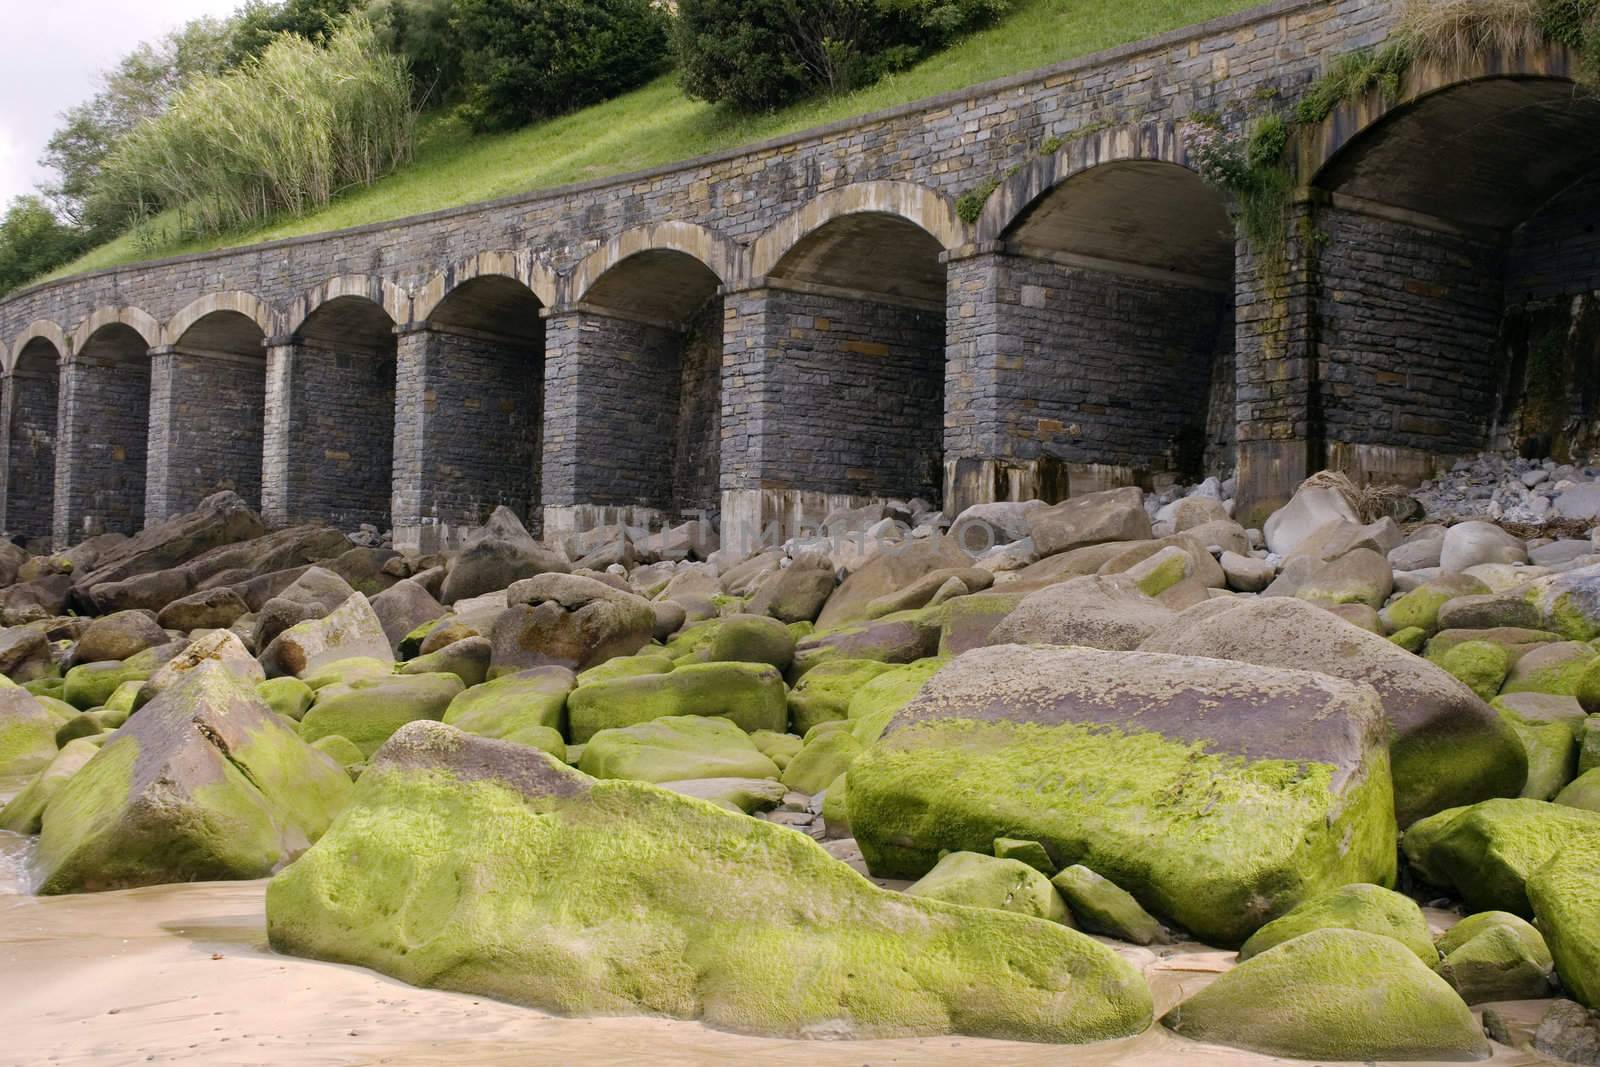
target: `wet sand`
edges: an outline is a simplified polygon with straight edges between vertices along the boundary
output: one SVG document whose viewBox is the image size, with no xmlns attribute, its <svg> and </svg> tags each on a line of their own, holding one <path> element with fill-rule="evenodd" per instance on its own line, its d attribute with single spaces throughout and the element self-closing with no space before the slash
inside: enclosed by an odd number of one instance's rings
<svg viewBox="0 0 1600 1067">
<path fill-rule="evenodd" d="M 0 832 L 0 1065 L 115 1065 L 140 1063 L 228 1065 L 432 1065 L 769 1064 L 796 1067 L 1005 1064 L 1021 1067 L 1166 1067 L 1173 1064 L 1258 1065 L 1292 1062 L 1184 1041 L 1155 1026 L 1137 1038 L 1090 1046 L 1051 1046 L 946 1037 L 882 1041 L 812 1042 L 759 1039 L 723 1033 L 692 1023 L 647 1018 L 563 1019 L 473 996 L 416 989 L 367 970 L 276 955 L 265 946 L 264 882 L 202 883 L 42 899 L 26 894 L 24 839 Z M 1187 943 L 1157 951 L 1117 945 L 1149 977 L 1160 1013 L 1232 965 L 1233 954 Z M 1504 1006 L 1527 1029 L 1538 1023 L 1543 1002 Z M 1534 1054 L 1496 1047 L 1495 1065 L 1544 1063 Z"/>
</svg>

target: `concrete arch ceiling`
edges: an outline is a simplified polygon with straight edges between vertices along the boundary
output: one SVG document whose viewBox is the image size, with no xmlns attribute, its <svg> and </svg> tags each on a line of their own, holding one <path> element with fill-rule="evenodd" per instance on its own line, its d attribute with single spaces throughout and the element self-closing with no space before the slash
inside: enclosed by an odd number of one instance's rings
<svg viewBox="0 0 1600 1067">
<path fill-rule="evenodd" d="M 680 316 L 703 304 L 717 286 L 730 282 L 740 273 L 742 254 L 738 244 L 703 226 L 687 222 L 673 221 L 633 228 L 618 235 L 584 258 L 568 275 L 568 296 L 571 303 L 620 308 L 651 290 L 660 290 L 653 309 L 638 308 L 642 315 L 667 318 Z"/>
<path fill-rule="evenodd" d="M 169 320 L 163 331 L 166 344 L 208 351 L 247 352 L 253 348 L 259 354 L 264 340 L 280 333 L 280 316 L 265 302 L 246 291 L 228 291 L 202 297 L 193 301 Z"/>
<path fill-rule="evenodd" d="M 1507 231 L 1534 215 L 1540 207 L 1600 169 L 1600 98 L 1576 91 L 1565 77 L 1506 74 L 1473 78 L 1414 95 L 1409 101 L 1372 115 L 1372 106 L 1351 108 L 1328 119 L 1312 152 L 1326 158 L 1314 180 L 1315 186 L 1342 197 L 1417 213 L 1464 227 Z"/>
<path fill-rule="evenodd" d="M 622 259 L 601 273 L 576 301 L 578 305 L 633 315 L 664 324 L 679 324 L 703 307 L 718 291 L 723 280 L 706 263 L 690 253 L 669 249 L 653 248 L 637 252 Z"/>
<path fill-rule="evenodd" d="M 140 309 L 131 307 L 103 307 L 92 312 L 74 331 L 70 348 L 73 360 L 89 358 L 104 361 L 122 361 L 147 356 L 149 349 L 162 343 L 162 326 L 154 317 Z"/>
<path fill-rule="evenodd" d="M 285 319 L 285 326 L 292 335 L 301 339 L 324 340 L 336 322 L 349 321 L 358 328 L 362 326 L 373 327 L 378 320 L 366 310 L 352 310 L 365 305 L 388 321 L 390 330 L 397 324 L 410 321 L 412 301 L 409 292 L 385 279 L 363 275 L 340 275 L 323 282 L 294 300 Z M 313 334 L 306 334 L 307 325 L 313 325 Z"/>
<path fill-rule="evenodd" d="M 504 275 L 493 274 L 471 278 L 455 286 L 431 307 L 424 321 L 446 329 L 471 330 L 535 343 L 544 335 L 540 312 L 546 305 L 537 295 L 518 279 Z"/>
<path fill-rule="evenodd" d="M 533 259 L 531 251 L 495 250 L 472 255 L 431 276 L 411 293 L 409 301 L 410 320 L 414 322 L 435 321 L 440 306 L 475 283 L 498 279 L 497 286 L 504 282 L 514 283 L 529 293 L 544 307 L 556 306 L 558 299 L 558 277 L 549 267 Z M 502 288 L 496 292 L 507 295 L 511 290 Z M 491 291 L 478 287 L 480 293 Z M 469 301 L 479 297 L 469 295 Z"/>
<path fill-rule="evenodd" d="M 313 307 L 300 323 L 294 334 L 295 340 L 324 348 L 393 353 L 396 346 L 394 331 L 395 321 L 384 307 L 367 295 L 334 295 Z"/>
<path fill-rule="evenodd" d="M 51 357 L 59 361 L 65 360 L 70 351 L 70 342 L 64 330 L 52 320 L 41 319 L 30 323 L 14 342 L 9 352 L 4 353 L 4 368 L 8 373 L 17 370 L 24 355 L 32 349 L 36 354 L 42 345 L 51 348 Z"/>
</svg>

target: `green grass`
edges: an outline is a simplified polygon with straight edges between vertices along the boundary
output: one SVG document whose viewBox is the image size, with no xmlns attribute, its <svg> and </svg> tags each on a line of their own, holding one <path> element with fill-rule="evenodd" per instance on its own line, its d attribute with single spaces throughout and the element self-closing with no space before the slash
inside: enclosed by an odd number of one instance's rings
<svg viewBox="0 0 1600 1067">
<path fill-rule="evenodd" d="M 855 93 L 806 102 L 770 113 L 744 116 L 685 97 L 670 74 L 613 101 L 503 135 L 474 135 L 451 115 L 432 115 L 421 124 L 415 162 L 371 187 L 351 191 L 323 210 L 244 232 L 194 240 L 121 237 L 94 249 L 42 280 L 156 257 L 230 247 L 372 223 L 564 184 L 642 169 L 801 130 L 1043 66 L 1248 8 L 1260 0 L 1018 0 L 1014 13 L 1001 24 L 975 35 L 907 70 Z M 167 215 L 153 221 L 151 230 L 174 232 L 176 219 Z"/>
</svg>

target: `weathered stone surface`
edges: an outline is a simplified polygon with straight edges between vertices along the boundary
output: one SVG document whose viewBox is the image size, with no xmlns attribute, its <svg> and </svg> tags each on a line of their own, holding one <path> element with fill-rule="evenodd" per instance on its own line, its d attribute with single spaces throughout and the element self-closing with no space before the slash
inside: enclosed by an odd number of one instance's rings
<svg viewBox="0 0 1600 1067">
<path fill-rule="evenodd" d="M 1491 1050 L 1468 1008 L 1450 986 L 1395 939 L 1358 930 L 1327 929 L 1305 934 L 1245 962 L 1169 1012 L 1161 1022 L 1184 1037 L 1299 1059 L 1338 1060 L 1485 1060 Z"/>
<path fill-rule="evenodd" d="M 73 582 L 74 593 L 86 602 L 97 604 L 94 591 L 97 586 L 176 566 L 218 546 L 258 538 L 266 532 L 260 517 L 236 494 L 226 491 L 208 497 L 194 510 L 150 527 L 101 553 L 92 568 L 76 576 Z"/>
<path fill-rule="evenodd" d="M 249 611 L 249 606 L 234 588 L 225 587 L 196 592 L 171 602 L 161 609 L 157 619 L 160 626 L 187 632 L 198 629 L 226 629 Z"/>
<path fill-rule="evenodd" d="M 490 636 L 495 648 L 491 673 L 495 676 L 553 664 L 581 671 L 615 657 L 632 655 L 651 640 L 656 619 L 649 602 L 633 593 L 621 591 L 595 579 L 552 572 L 518 582 L 507 593 L 508 608 L 495 618 Z"/>
<path fill-rule="evenodd" d="M 299 854 L 320 836 L 350 796 L 350 781 L 344 769 L 300 740 L 291 724 L 275 715 L 218 662 L 206 661 L 135 715 L 48 801 L 37 856 L 43 894 L 97 890 L 174 882 L 263 877 Z"/>
<path fill-rule="evenodd" d="M 1441 547 L 1440 565 L 1446 571 L 1460 572 L 1477 565 L 1488 563 L 1526 563 L 1528 558 L 1523 541 L 1491 522 L 1469 521 L 1449 527 Z"/>
<path fill-rule="evenodd" d="M 1113 953 L 1069 929 L 1020 916 L 960 908 L 879 890 L 801 834 L 642 783 L 593 780 L 537 753 L 428 724 L 414 724 L 395 738 L 360 778 L 354 803 L 335 831 L 268 887 L 268 936 L 279 951 L 368 966 L 409 982 L 484 994 L 563 1014 L 644 1013 L 702 1019 L 710 1025 L 756 1034 L 879 1037 L 950 1032 L 1056 1041 L 1095 1040 L 1137 1033 L 1149 1024 L 1151 997 L 1137 973 Z M 438 914 L 428 902 L 438 886 L 459 886 L 448 920 L 398 926 L 404 916 Z"/>
<path fill-rule="evenodd" d="M 1553 987 L 1553 960 L 1545 941 L 1538 930 L 1517 916 L 1502 912 L 1484 912 L 1468 917 L 1451 929 L 1437 944 L 1443 956 L 1437 971 L 1470 1004 L 1504 1000 L 1533 999 L 1549 996 Z"/>
<path fill-rule="evenodd" d="M 1414 872 L 1431 884 L 1455 890 L 1475 911 L 1502 910 L 1528 918 L 1534 915 L 1526 890 L 1526 880 L 1566 845 L 1600 834 L 1600 814 L 1531 799 L 1497 799 L 1458 809 L 1446 810 L 1413 825 L 1403 837 L 1404 853 Z"/>
<path fill-rule="evenodd" d="M 877 598 L 902 590 L 934 571 L 969 568 L 972 560 L 950 539 L 941 537 L 927 541 L 909 541 L 882 551 L 867 563 L 851 573 L 831 595 L 816 620 L 819 631 L 866 618 L 868 607 Z"/>
<path fill-rule="evenodd" d="M 583 744 L 600 730 L 627 726 L 660 718 L 696 715 L 725 717 L 747 732 L 760 730 L 785 731 L 788 717 L 785 687 L 781 675 L 771 665 L 747 663 L 705 663 L 679 667 L 670 673 L 623 678 L 581 686 L 572 691 L 567 701 L 572 742 Z"/>
<path fill-rule="evenodd" d="M 586 742 L 578 767 L 594 778 L 658 782 L 695 778 L 736 778 L 775 779 L 779 773 L 777 766 L 755 746 L 747 734 L 726 719 L 700 716 L 664 717 L 626 727 L 598 731 Z"/>
<path fill-rule="evenodd" d="M 317 699 L 301 720 L 300 734 L 307 742 L 334 735 L 345 737 L 369 757 L 402 726 L 417 720 L 441 720 L 454 699 L 465 690 L 461 680 L 453 674 L 425 674 L 356 680 L 344 685 L 329 686 L 319 690 Z"/>
<path fill-rule="evenodd" d="M 140 707 L 179 684 L 191 673 L 205 664 L 219 663 L 227 673 L 247 688 L 252 688 L 263 681 L 265 676 L 262 667 L 233 633 L 224 630 L 211 633 L 190 643 L 180 652 L 158 667 L 139 688 L 134 707 Z"/>
<path fill-rule="evenodd" d="M 881 738 L 856 759 L 849 773 L 850 823 L 875 874 L 914 877 L 930 869 L 940 850 L 986 851 L 997 835 L 1037 839 L 1067 864 L 1083 863 L 1132 893 L 1144 907 L 1213 943 L 1238 944 L 1262 924 L 1309 896 L 1354 881 L 1393 881 L 1391 794 L 1382 716 L 1372 691 L 1327 676 L 1193 658 L 1066 648 L 1002 646 L 967 653 L 944 668 L 897 714 Z"/>
<path fill-rule="evenodd" d="M 1538 1025 L 1533 1043 L 1534 1051 L 1563 1063 L 1579 1064 L 1593 1067 L 1600 1064 L 1600 1012 L 1591 1011 L 1571 1001 L 1559 1000 L 1552 1004 Z"/>
<path fill-rule="evenodd" d="M 576 678 L 569 669 L 557 666 L 546 666 L 500 677 L 465 690 L 452 700 L 443 717 L 443 721 L 469 733 L 492 738 L 506 738 L 530 726 L 547 728 L 563 734 L 565 729 L 567 697 L 576 686 Z"/>
<path fill-rule="evenodd" d="M 1134 581 L 1125 576 L 1096 576 L 1074 578 L 1027 595 L 990 633 L 987 642 L 992 645 L 1015 643 L 1073 645 L 1123 651 L 1135 649 L 1156 631 L 1176 618 L 1176 612 L 1140 591 Z"/>
<path fill-rule="evenodd" d="M 1553 957 L 1558 975 L 1576 998 L 1589 1007 L 1600 1010 L 1600 833 L 1592 828 L 1568 840 L 1533 872 L 1526 885 L 1527 895 Z"/>
<path fill-rule="evenodd" d="M 564 574 L 571 572 L 571 564 L 562 556 L 537 542 L 509 508 L 497 507 L 484 527 L 477 531 L 466 548 L 451 562 L 438 598 L 446 605 L 509 587 L 520 580 L 551 573 Z"/>
<path fill-rule="evenodd" d="M 50 674 L 55 665 L 48 638 L 41 627 L 34 625 L 9 627 L 0 631 L 0 675 L 19 685 Z"/>
<path fill-rule="evenodd" d="M 41 770 L 54 759 L 57 751 L 56 733 L 60 723 L 28 691 L 14 686 L 2 686 L 0 690 L 0 776 L 29 775 Z"/>
<path fill-rule="evenodd" d="M 151 612 L 131 610 L 114 613 L 95 619 L 83 633 L 74 649 L 73 662 L 85 663 L 127 659 L 146 649 L 166 644 L 170 639 Z"/>
<path fill-rule="evenodd" d="M 1239 958 L 1244 961 L 1309 932 L 1321 929 L 1351 929 L 1392 938 L 1414 953 L 1431 969 L 1437 965 L 1440 956 L 1420 908 L 1412 899 L 1380 886 L 1359 883 L 1348 885 L 1303 902 L 1287 913 L 1260 928 L 1240 949 Z"/>
<path fill-rule="evenodd" d="M 413 579 L 405 579 L 369 598 L 370 604 L 378 618 L 395 654 L 399 654 L 401 644 L 407 635 L 423 624 L 442 618 L 447 612 L 443 605 L 420 583 Z"/>
<path fill-rule="evenodd" d="M 1072 917 L 1058 892 L 1046 876 L 1027 864 L 1015 859 L 1006 859 L 974 852 L 951 852 L 940 859 L 933 869 L 905 890 L 906 895 L 972 907 L 1013 912 L 1071 926 Z"/>
<path fill-rule="evenodd" d="M 1050 881 L 1061 894 L 1078 926 L 1088 932 L 1096 933 L 1137 944 L 1147 945 L 1168 940 L 1167 935 L 1160 923 L 1146 912 L 1132 895 L 1081 864 L 1075 864 L 1056 873 Z"/>
<path fill-rule="evenodd" d="M 254 646 L 264 651 L 280 633 L 301 622 L 323 618 L 350 598 L 355 592 L 342 577 L 320 566 L 312 566 L 302 572 L 290 583 L 263 603 L 257 614 L 254 635 Z"/>
<path fill-rule="evenodd" d="M 398 673 L 405 675 L 438 673 L 453 674 L 467 687 L 477 686 L 485 681 L 490 667 L 493 644 L 486 638 L 475 636 L 462 639 L 434 652 L 417 657 L 401 666 Z"/>
<path fill-rule="evenodd" d="M 769 615 L 785 623 L 815 621 L 836 587 L 835 571 L 824 557 L 809 556 L 797 559 L 789 566 L 769 575 L 760 583 L 746 607 L 750 614 Z"/>
<path fill-rule="evenodd" d="M 1286 597 L 1203 606 L 1192 622 L 1181 618 L 1141 646 L 1147 651 L 1214 657 L 1270 666 L 1287 664 L 1370 685 L 1379 693 L 1393 735 L 1392 748 L 1396 814 L 1401 826 L 1444 809 L 1497 796 L 1518 796 L 1527 780 L 1525 751 L 1511 729 L 1464 685 L 1436 667 L 1305 602 Z"/>
<path fill-rule="evenodd" d="M 268 677 L 289 674 L 300 677 L 339 660 L 363 657 L 387 660 L 392 656 L 389 643 L 378 618 L 363 594 L 355 593 L 324 617 L 298 623 L 283 631 L 261 652 L 259 659 Z"/>
<path fill-rule="evenodd" d="M 1331 522 L 1340 521 L 1359 524 L 1358 516 L 1342 494 L 1331 488 L 1304 487 L 1298 490 L 1287 505 L 1270 515 L 1263 527 L 1268 549 L 1282 557 L 1294 552 L 1309 535 Z"/>
<path fill-rule="evenodd" d="M 1152 538 L 1151 524 L 1143 503 L 1143 492 L 1136 487 L 1125 487 L 1078 496 L 1051 507 L 1031 512 L 1029 516 L 1029 533 L 1040 556 L 1047 556 L 1105 542 L 1142 540 Z"/>
</svg>

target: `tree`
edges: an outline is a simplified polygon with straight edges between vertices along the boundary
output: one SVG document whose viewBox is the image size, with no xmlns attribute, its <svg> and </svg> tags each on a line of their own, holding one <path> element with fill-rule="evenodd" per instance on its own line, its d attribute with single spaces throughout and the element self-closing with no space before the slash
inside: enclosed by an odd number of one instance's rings
<svg viewBox="0 0 1600 1067">
<path fill-rule="evenodd" d="M 591 105 L 643 84 L 667 66 L 667 16 L 650 0 L 455 0 L 453 24 L 460 36 L 468 78 L 468 119 L 478 129 L 512 128 L 535 119 Z"/>
<path fill-rule="evenodd" d="M 74 258 L 85 249 L 86 241 L 80 232 L 60 220 L 40 196 L 21 196 L 13 200 L 0 224 L 0 295 L 7 293 Z"/>
<path fill-rule="evenodd" d="M 291 34 L 319 44 L 325 43 L 334 33 L 343 19 L 353 11 L 364 7 L 362 0 L 249 0 L 238 12 L 227 51 L 226 67 L 238 67 L 260 55 L 279 34 Z"/>
<path fill-rule="evenodd" d="M 461 39 L 451 23 L 454 13 L 452 0 L 373 0 L 368 13 L 384 44 L 392 51 L 406 59 L 413 81 L 419 106 L 438 106 L 458 102 L 463 88 L 464 77 Z"/>
</svg>

